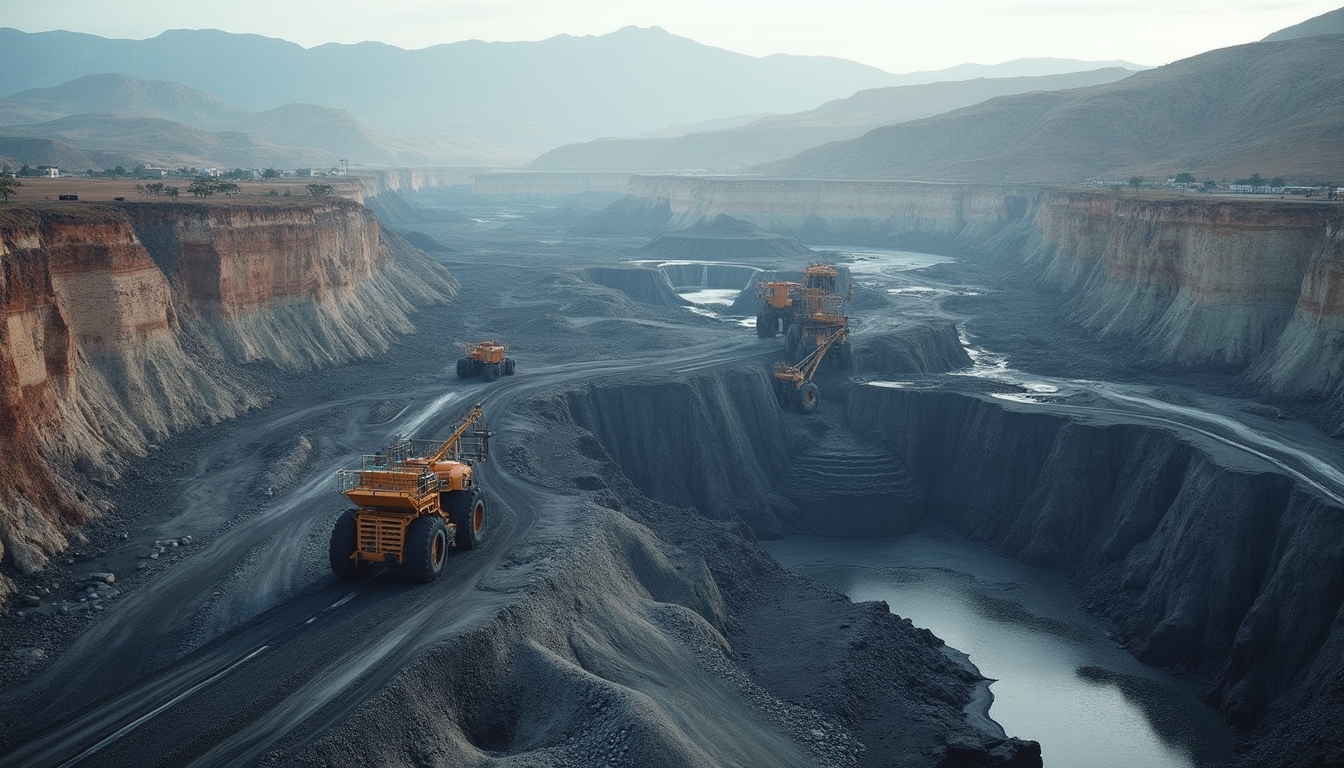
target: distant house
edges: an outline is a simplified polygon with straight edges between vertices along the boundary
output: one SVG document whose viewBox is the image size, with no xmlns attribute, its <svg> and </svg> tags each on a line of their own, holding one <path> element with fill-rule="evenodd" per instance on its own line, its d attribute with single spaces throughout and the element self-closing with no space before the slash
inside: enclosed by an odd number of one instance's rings
<svg viewBox="0 0 1344 768">
<path fill-rule="evenodd" d="M 1284 187 L 1273 187 L 1266 185 L 1254 186 L 1247 184 L 1230 184 L 1228 187 L 1229 191 L 1236 193 L 1261 194 L 1282 194 L 1284 191 Z"/>
<path fill-rule="evenodd" d="M 303 169 L 296 169 L 295 175 L 299 177 L 317 177 L 323 175 L 319 169 L 310 169 L 307 168 Z"/>
<path fill-rule="evenodd" d="M 206 168 L 201 170 L 199 175 L 205 177 L 217 178 L 223 175 L 223 171 L 217 168 Z"/>
<path fill-rule="evenodd" d="M 44 166 L 40 166 L 37 168 L 39 177 L 56 178 L 60 177 L 59 167 Z"/>
<path fill-rule="evenodd" d="M 167 178 L 169 173 L 168 169 L 156 168 L 144 168 L 139 174 L 139 178 L 150 179 L 158 179 Z"/>
</svg>

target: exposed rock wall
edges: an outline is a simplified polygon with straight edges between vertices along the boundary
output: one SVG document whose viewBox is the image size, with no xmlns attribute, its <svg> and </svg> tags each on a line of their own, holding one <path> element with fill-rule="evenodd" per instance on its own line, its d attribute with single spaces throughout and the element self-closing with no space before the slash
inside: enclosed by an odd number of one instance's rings
<svg viewBox="0 0 1344 768">
<path fill-rule="evenodd" d="M 261 403 L 264 396 L 250 388 L 239 365 L 260 360 L 296 370 L 370 355 L 386 348 L 393 335 L 412 330 L 407 315 L 416 304 L 444 299 L 456 290 L 452 277 L 398 238 L 380 233 L 376 219 L 355 202 L 327 199 L 262 205 L 189 203 L 13 207 L 0 211 L 0 305 L 0 459 L 7 467 L 0 484 L 0 555 L 6 565 L 30 572 L 66 546 L 66 534 L 96 512 L 84 482 L 114 482 L 124 456 L 143 454 L 146 442 L 179 430 L 232 417 Z"/>
<path fill-rule="evenodd" d="M 927 492 L 915 510 L 892 510 L 915 521 L 935 518 L 951 524 L 969 538 L 991 543 L 1007 555 L 1032 564 L 1066 569 L 1074 574 L 1093 608 L 1116 622 L 1122 640 L 1143 661 L 1195 670 L 1208 684 L 1206 695 L 1237 725 L 1274 733 L 1307 716 L 1344 717 L 1344 703 L 1334 693 L 1344 681 L 1344 662 L 1338 650 L 1344 642 L 1344 558 L 1337 545 L 1344 533 L 1344 511 L 1248 456 L 1196 446 L 1161 428 L 1079 421 L 1063 415 L 1013 409 L 983 397 L 862 386 L 851 392 L 845 410 L 850 426 L 893 449 Z M 1274 755 L 1275 764 L 1304 765 L 1321 755 L 1341 755 L 1344 739 L 1301 731 L 1290 751 Z"/>
<path fill-rule="evenodd" d="M 1269 393 L 1287 397 L 1339 399 L 1344 390 L 1344 212 L 1340 206 L 1317 203 L 1210 197 L 1158 198 L 1108 192 L 1013 185 L 928 184 L 899 182 L 636 176 L 621 210 L 625 217 L 666 210 L 669 228 L 684 228 L 725 214 L 777 232 L 794 234 L 811 241 L 880 242 L 1019 260 L 1043 280 L 1069 294 L 1075 320 L 1104 338 L 1130 345 L 1132 357 L 1176 366 L 1244 370 Z"/>
</svg>

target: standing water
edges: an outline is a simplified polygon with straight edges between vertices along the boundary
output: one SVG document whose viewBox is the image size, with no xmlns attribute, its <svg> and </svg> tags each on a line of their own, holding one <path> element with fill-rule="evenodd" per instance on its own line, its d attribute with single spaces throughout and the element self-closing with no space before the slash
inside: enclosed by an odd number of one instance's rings
<svg viewBox="0 0 1344 768">
<path fill-rule="evenodd" d="M 980 545 L 954 537 L 916 534 L 884 539 L 845 539 L 797 537 L 762 544 L 785 567 L 830 584 L 856 601 L 885 600 L 891 611 L 929 630 L 967 656 L 992 683 L 993 703 L 988 714 L 1012 736 L 1040 741 L 1045 768 L 1209 768 L 1230 762 L 1232 736 L 1216 712 L 1199 701 L 1194 684 L 1138 662 L 1108 638 L 1103 623 L 1080 609 L 1076 595 L 1061 575 L 1006 560 Z"/>
</svg>

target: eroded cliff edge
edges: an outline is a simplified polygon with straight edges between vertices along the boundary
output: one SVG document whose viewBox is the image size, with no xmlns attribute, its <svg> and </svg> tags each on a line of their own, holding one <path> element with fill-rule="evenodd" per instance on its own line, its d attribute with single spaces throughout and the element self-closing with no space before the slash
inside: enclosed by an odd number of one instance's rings
<svg viewBox="0 0 1344 768">
<path fill-rule="evenodd" d="M 382 353 L 395 336 L 414 330 L 408 318 L 416 305 L 445 300 L 457 290 L 452 276 L 393 234 L 381 230 L 376 218 L 356 202 L 327 198 L 301 201 L 31 205 L 0 208 L 0 400 L 0 460 L 7 469 L 0 480 L 0 556 L 5 566 L 30 573 L 66 547 L 69 533 L 98 513 L 96 485 L 114 483 L 125 457 L 145 454 L 147 444 L 178 430 L 227 419 L 261 404 L 266 396 L 247 384 L 246 363 L 265 362 L 295 370 Z M 0 573 L 0 596 L 11 590 L 9 579 Z"/>
<path fill-rule="evenodd" d="M 868 243 L 930 249 L 1017 261 L 1030 274 L 1067 294 L 1073 319 L 1136 361 L 1186 368 L 1241 372 L 1262 395 L 1320 403 L 1333 431 L 1344 425 L 1344 289 L 1344 207 L 1316 202 L 1214 197 L 1166 197 L 1020 185 L 981 185 L 898 182 L 645 176 L 631 179 L 628 198 L 613 208 L 603 226 L 630 225 L 674 231 L 724 214 L 813 242 Z"/>
</svg>

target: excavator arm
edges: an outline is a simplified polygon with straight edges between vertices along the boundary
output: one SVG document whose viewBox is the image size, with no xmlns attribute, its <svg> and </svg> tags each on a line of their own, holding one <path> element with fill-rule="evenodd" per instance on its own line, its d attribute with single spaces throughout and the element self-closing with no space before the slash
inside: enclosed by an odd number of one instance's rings
<svg viewBox="0 0 1344 768">
<path fill-rule="evenodd" d="M 442 460 L 457 446 L 468 427 L 480 420 L 483 416 L 481 404 L 477 404 L 459 426 L 442 445 L 428 460 L 428 464 L 432 465 Z"/>
</svg>

